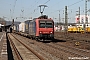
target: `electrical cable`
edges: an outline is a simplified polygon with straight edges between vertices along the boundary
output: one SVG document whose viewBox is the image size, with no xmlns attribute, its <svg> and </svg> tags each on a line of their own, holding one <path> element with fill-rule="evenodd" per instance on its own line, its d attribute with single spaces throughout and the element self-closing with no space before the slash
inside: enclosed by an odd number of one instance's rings
<svg viewBox="0 0 90 60">
<path fill-rule="evenodd" d="M 79 0 L 81 1 L 75 2 L 75 3 L 68 6 L 69 7 L 74 5 L 83 1 L 84 0 Z"/>
<path fill-rule="evenodd" d="M 13 16 L 15 9 L 16 4 L 17 0 L 15 0 L 12 12 L 12 16 L 11 16 L 13 19 Z"/>
<path fill-rule="evenodd" d="M 83 1 L 84 0 L 80 0 L 80 1 L 74 3 L 68 6 L 69 7 L 73 6 L 74 5 Z M 54 13 L 59 10 L 55 10 L 57 11 L 50 12 L 50 14 Z M 60 11 L 62 10 L 60 9 L 59 9 Z M 62 9 L 64 9 L 63 7 Z"/>
<path fill-rule="evenodd" d="M 44 4 L 48 3 L 50 0 L 49 0 L 44 3 Z"/>
</svg>

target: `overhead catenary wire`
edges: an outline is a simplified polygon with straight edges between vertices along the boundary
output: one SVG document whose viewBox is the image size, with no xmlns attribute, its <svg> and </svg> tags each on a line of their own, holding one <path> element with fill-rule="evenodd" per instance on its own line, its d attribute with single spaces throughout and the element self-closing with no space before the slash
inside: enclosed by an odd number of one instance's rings
<svg viewBox="0 0 90 60">
<path fill-rule="evenodd" d="M 83 1 L 84 0 L 79 0 L 81 1 L 78 1 L 70 5 L 67 6 L 70 7 Z M 48 13 L 50 14 L 54 13 L 59 10 L 61 11 L 61 10 L 65 8 L 60 8 L 62 9 L 59 9 L 55 11 Z"/>
<path fill-rule="evenodd" d="M 13 18 L 14 13 L 17 0 L 15 0 L 14 5 L 12 11 L 11 19 L 12 18 Z"/>
<path fill-rule="evenodd" d="M 35 10 L 34 8 L 34 12 L 39 9 L 38 8 L 38 6 Z M 44 3 L 44 4 L 48 3 L 50 0 L 49 0 Z"/>
<path fill-rule="evenodd" d="M 70 5 L 68 5 L 68 7 L 72 6 L 83 1 L 84 0 L 79 0 L 81 1 L 78 1 Z"/>
<path fill-rule="evenodd" d="M 59 1 L 58 3 L 54 3 L 50 8 L 50 9 L 54 6 L 63 1 L 63 0 Z"/>
<path fill-rule="evenodd" d="M 48 3 L 50 0 L 49 0 L 44 3 L 44 4 Z"/>
<path fill-rule="evenodd" d="M 34 9 L 31 8 L 33 8 L 39 3 L 41 3 L 39 1 L 41 0 L 36 1 L 36 0 L 35 1 L 34 5 L 33 2 L 30 8 L 31 9 L 32 9 L 33 10 L 27 15 L 31 14 L 31 15 L 35 13 L 36 13 L 36 12 L 39 8 L 37 7 Z M 84 0 L 80 0 L 80 1 L 74 3 L 70 5 L 67 6 L 69 7 L 81 2 L 82 1 Z M 58 10 L 50 12 L 50 14 L 55 13 L 57 11 L 58 13 L 59 8 Z M 46 4 L 52 0 L 48 0 L 43 4 Z M 15 7 L 16 3 L 15 3 L 13 11 L 14 9 L 15 11 Z M 18 0 L 14 0 L 16 1 Z M 62 9 L 64 9 L 63 7 Z M 61 1 L 62 1 L 63 0 L 61 0 Z M 55 4 L 54 3 L 54 5 L 55 5 Z M 51 7 L 50 6 L 50 8 L 51 8 Z M 60 10 L 61 12 L 61 9 Z M 13 13 L 14 15 L 14 12 Z"/>
<path fill-rule="evenodd" d="M 30 8 L 27 9 L 31 9 L 28 11 L 33 10 L 33 9 L 36 6 L 36 4 L 38 4 L 40 0 L 37 1 L 37 0 L 34 1 L 35 2 L 30 4 Z M 31 17 L 31 14 L 35 13 L 32 11 L 32 13 L 28 13 L 27 16 L 30 14 Z M 26 13 L 21 11 L 23 15 L 23 13 Z M 21 9 L 21 10 L 25 10 L 25 9 Z M 22 3 L 23 4 L 23 3 Z M 23 6 L 23 5 L 22 5 Z M 35 11 L 35 10 L 34 10 Z M 20 16 L 21 16 L 21 15 Z M 28 17 L 27 17 L 28 18 Z M 29 18 L 30 18 L 30 17 Z"/>
<path fill-rule="evenodd" d="M 34 4 L 32 4 L 30 9 L 34 8 L 36 5 L 37 4 L 38 4 L 40 0 L 38 1 L 36 3 L 36 0 Z M 37 9 L 38 11 L 38 7 L 34 9 L 32 10 L 34 11 L 32 11 L 28 14 L 27 15 L 31 14 L 32 16 L 33 12 L 34 14 Z"/>
<path fill-rule="evenodd" d="M 33 11 L 27 15 L 35 13 L 39 8 L 37 6 L 34 10 L 33 8 Z M 50 0 L 49 0 L 44 3 L 44 4 L 48 3 Z M 39 3 L 40 0 L 39 0 L 34 6 Z"/>
</svg>

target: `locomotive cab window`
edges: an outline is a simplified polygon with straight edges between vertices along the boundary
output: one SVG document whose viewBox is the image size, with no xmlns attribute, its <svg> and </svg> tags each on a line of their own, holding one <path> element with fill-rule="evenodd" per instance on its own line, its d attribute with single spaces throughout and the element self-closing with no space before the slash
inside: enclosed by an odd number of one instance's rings
<svg viewBox="0 0 90 60">
<path fill-rule="evenodd" d="M 53 26 L 52 21 L 46 21 L 46 27 L 48 28 L 52 28 Z"/>
<path fill-rule="evenodd" d="M 40 29 L 41 28 L 45 28 L 45 21 L 40 21 L 39 24 Z"/>
<path fill-rule="evenodd" d="M 42 28 L 52 28 L 53 26 L 53 22 L 51 21 L 39 21 L 39 27 Z"/>
</svg>

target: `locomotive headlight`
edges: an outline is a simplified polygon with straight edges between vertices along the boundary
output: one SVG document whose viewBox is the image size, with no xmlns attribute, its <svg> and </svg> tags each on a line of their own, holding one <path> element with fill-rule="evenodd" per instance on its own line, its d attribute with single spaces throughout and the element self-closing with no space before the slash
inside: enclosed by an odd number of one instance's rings
<svg viewBox="0 0 90 60">
<path fill-rule="evenodd" d="M 38 33 L 43 33 L 41 31 Z"/>
<path fill-rule="evenodd" d="M 52 33 L 54 32 L 49 32 Z"/>
</svg>

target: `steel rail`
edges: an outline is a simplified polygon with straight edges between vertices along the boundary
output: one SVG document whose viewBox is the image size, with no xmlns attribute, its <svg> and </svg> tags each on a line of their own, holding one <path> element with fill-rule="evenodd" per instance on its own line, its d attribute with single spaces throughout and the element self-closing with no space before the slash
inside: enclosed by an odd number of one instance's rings
<svg viewBox="0 0 90 60">
<path fill-rule="evenodd" d="M 73 56 L 73 54 L 77 56 L 84 57 L 84 55 L 81 55 L 75 52 L 67 50 L 68 49 L 59 48 L 53 45 L 49 44 L 46 45 L 56 49 L 61 50 L 65 52 L 71 53 Z"/>
<path fill-rule="evenodd" d="M 75 50 L 79 50 L 77 51 L 83 52 L 90 53 L 90 51 L 88 50 L 86 50 L 78 48 L 67 46 L 60 44 L 56 44 L 54 45 L 62 46 L 68 48 Z"/>
<path fill-rule="evenodd" d="M 18 59 L 19 60 L 23 60 L 19 52 L 15 46 L 15 45 L 11 39 L 9 35 L 8 34 L 8 38 L 13 48 Z"/>
<path fill-rule="evenodd" d="M 44 58 L 33 50 L 34 49 L 29 48 L 28 46 L 23 43 L 17 38 L 12 34 L 11 35 L 23 45 L 30 51 L 37 56 L 40 60 L 44 60 Z"/>
</svg>

